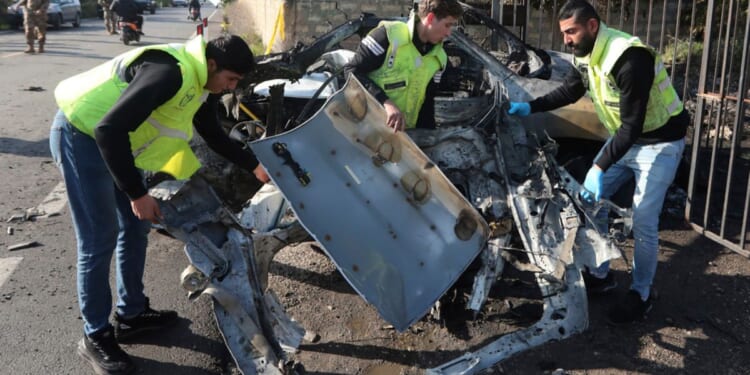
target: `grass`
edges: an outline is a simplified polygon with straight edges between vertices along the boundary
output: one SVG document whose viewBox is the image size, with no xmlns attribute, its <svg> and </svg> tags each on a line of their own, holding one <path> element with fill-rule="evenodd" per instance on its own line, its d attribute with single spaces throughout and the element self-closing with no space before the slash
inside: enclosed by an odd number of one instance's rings
<svg viewBox="0 0 750 375">
<path fill-rule="evenodd" d="M 255 56 L 259 56 L 265 54 L 265 50 L 266 48 L 263 43 L 262 38 L 256 34 L 253 33 L 249 34 L 245 34 L 241 37 L 246 41 L 254 55 Z"/>
<path fill-rule="evenodd" d="M 254 55 L 257 56 L 264 55 L 266 48 L 260 35 L 256 34 L 247 20 L 250 18 L 248 14 L 249 10 L 235 3 L 232 3 L 225 8 L 222 22 L 225 26 L 222 27 L 228 32 L 240 36 L 246 41 Z"/>
<path fill-rule="evenodd" d="M 675 62 L 679 64 L 685 63 L 689 57 L 694 58 L 700 58 L 703 51 L 703 43 L 694 40 L 690 46 L 687 40 L 678 40 L 671 43 L 665 47 L 662 57 L 665 64 L 669 66 L 672 62 L 674 55 L 676 57 Z"/>
</svg>

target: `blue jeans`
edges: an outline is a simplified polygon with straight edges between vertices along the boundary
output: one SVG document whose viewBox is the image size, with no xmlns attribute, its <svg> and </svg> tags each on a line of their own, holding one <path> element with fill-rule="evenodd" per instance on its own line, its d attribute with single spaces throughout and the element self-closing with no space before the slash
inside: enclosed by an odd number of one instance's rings
<svg viewBox="0 0 750 375">
<path fill-rule="evenodd" d="M 635 178 L 636 185 L 632 202 L 633 216 L 634 254 L 631 290 L 637 291 L 643 300 L 648 299 L 658 262 L 658 243 L 659 217 L 667 191 L 675 176 L 685 145 L 684 139 L 676 141 L 647 145 L 633 145 L 623 157 L 603 174 L 602 191 L 602 198 L 609 198 L 625 183 L 631 178 Z M 600 210 L 596 218 L 599 231 L 607 232 L 607 210 Z M 594 276 L 605 277 L 609 270 L 609 261 L 591 272 Z"/>
<path fill-rule="evenodd" d="M 109 318 L 112 308 L 112 296 L 109 280 L 112 255 L 116 253 L 117 313 L 127 318 L 135 316 L 144 310 L 145 304 L 144 288 L 142 280 L 145 263 L 147 240 L 150 223 L 136 218 L 132 212 L 129 198 L 117 188 L 100 154 L 97 144 L 93 138 L 77 130 L 59 110 L 53 121 L 50 134 L 50 149 L 55 163 L 61 171 L 66 187 L 72 218 L 77 240 L 77 289 L 80 308 L 84 323 L 84 333 L 89 335 L 110 327 Z"/>
</svg>

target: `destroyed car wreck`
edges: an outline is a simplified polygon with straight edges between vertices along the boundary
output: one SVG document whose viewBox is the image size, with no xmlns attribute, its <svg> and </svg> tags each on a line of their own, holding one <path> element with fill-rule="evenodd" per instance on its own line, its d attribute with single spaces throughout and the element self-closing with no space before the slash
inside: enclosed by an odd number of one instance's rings
<svg viewBox="0 0 750 375">
<path fill-rule="evenodd" d="M 279 82 L 250 82 L 246 91 L 227 98 L 229 135 L 253 149 L 274 182 L 256 191 L 258 185 L 241 185 L 233 174 L 240 173 L 207 154 L 202 156 L 204 168 L 190 181 L 163 181 L 151 190 L 161 201 L 165 230 L 186 244 L 185 251 L 191 264 L 184 270 L 181 281 L 193 299 L 204 293 L 212 297 L 217 324 L 240 371 L 245 374 L 295 373 L 287 355 L 299 346 L 306 330 L 289 317 L 268 283 L 268 273 L 274 254 L 289 244 L 313 238 L 353 288 L 396 330 L 403 331 L 429 313 L 440 314 L 440 299 L 464 273 L 471 272 L 475 283 L 465 308 L 480 314 L 495 282 L 501 278 L 506 264 L 532 273 L 543 299 L 543 311 L 537 323 L 500 337 L 453 360 L 424 370 L 430 374 L 470 374 L 479 372 L 523 350 L 585 331 L 588 324 L 588 303 L 580 271 L 621 255 L 613 240 L 629 233 L 631 214 L 607 201 L 592 205 L 579 200 L 580 184 L 557 160 L 558 143 L 543 132 L 536 132 L 505 113 L 508 99 L 527 100 L 556 88 L 554 69 L 565 69 L 564 61 L 528 47 L 476 9 L 466 6 L 465 25 L 478 23 L 505 40 L 502 50 L 490 52 L 457 29 L 445 44 L 450 66 L 444 73 L 435 107 L 437 130 L 414 129 L 395 134 L 385 126 L 385 111 L 354 77 L 343 77 L 341 68 L 350 52 L 335 50 L 340 42 L 354 35 L 362 36 L 381 20 L 369 14 L 332 30 L 310 46 L 299 46 L 289 52 L 259 57 L 259 76 Z M 603 207 L 617 213 L 620 232 L 599 233 L 590 219 Z M 562 117 L 550 120 L 551 126 L 579 125 Z M 573 134 L 585 134 L 587 130 L 577 126 Z M 597 139 L 591 132 L 581 138 Z"/>
</svg>

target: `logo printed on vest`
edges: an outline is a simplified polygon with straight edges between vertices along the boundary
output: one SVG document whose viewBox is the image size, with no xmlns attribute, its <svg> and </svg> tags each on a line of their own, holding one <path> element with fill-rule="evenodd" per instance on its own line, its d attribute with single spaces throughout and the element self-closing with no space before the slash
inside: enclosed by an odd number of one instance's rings
<svg viewBox="0 0 750 375">
<path fill-rule="evenodd" d="M 181 99 L 179 103 L 179 107 L 184 107 L 194 99 L 196 95 L 195 92 L 195 88 L 190 88 L 188 92 Z"/>
</svg>

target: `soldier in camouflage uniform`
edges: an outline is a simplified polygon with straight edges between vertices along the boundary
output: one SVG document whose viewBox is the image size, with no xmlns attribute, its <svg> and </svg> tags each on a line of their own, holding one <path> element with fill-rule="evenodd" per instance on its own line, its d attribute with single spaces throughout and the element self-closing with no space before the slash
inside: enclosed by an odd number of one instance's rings
<svg viewBox="0 0 750 375">
<path fill-rule="evenodd" d="M 101 6 L 103 13 L 103 17 L 105 25 L 106 31 L 111 35 L 118 34 L 117 29 L 117 25 L 116 16 L 114 12 L 110 8 L 112 0 L 98 0 L 98 4 Z"/>
<path fill-rule="evenodd" d="M 38 50 L 39 54 L 44 52 L 44 44 L 46 40 L 47 16 L 47 12 L 49 4 L 49 0 L 21 0 L 20 6 L 24 7 L 24 25 L 26 38 L 28 47 L 24 52 L 27 53 L 34 53 L 34 39 L 38 40 L 39 45 Z"/>
</svg>

